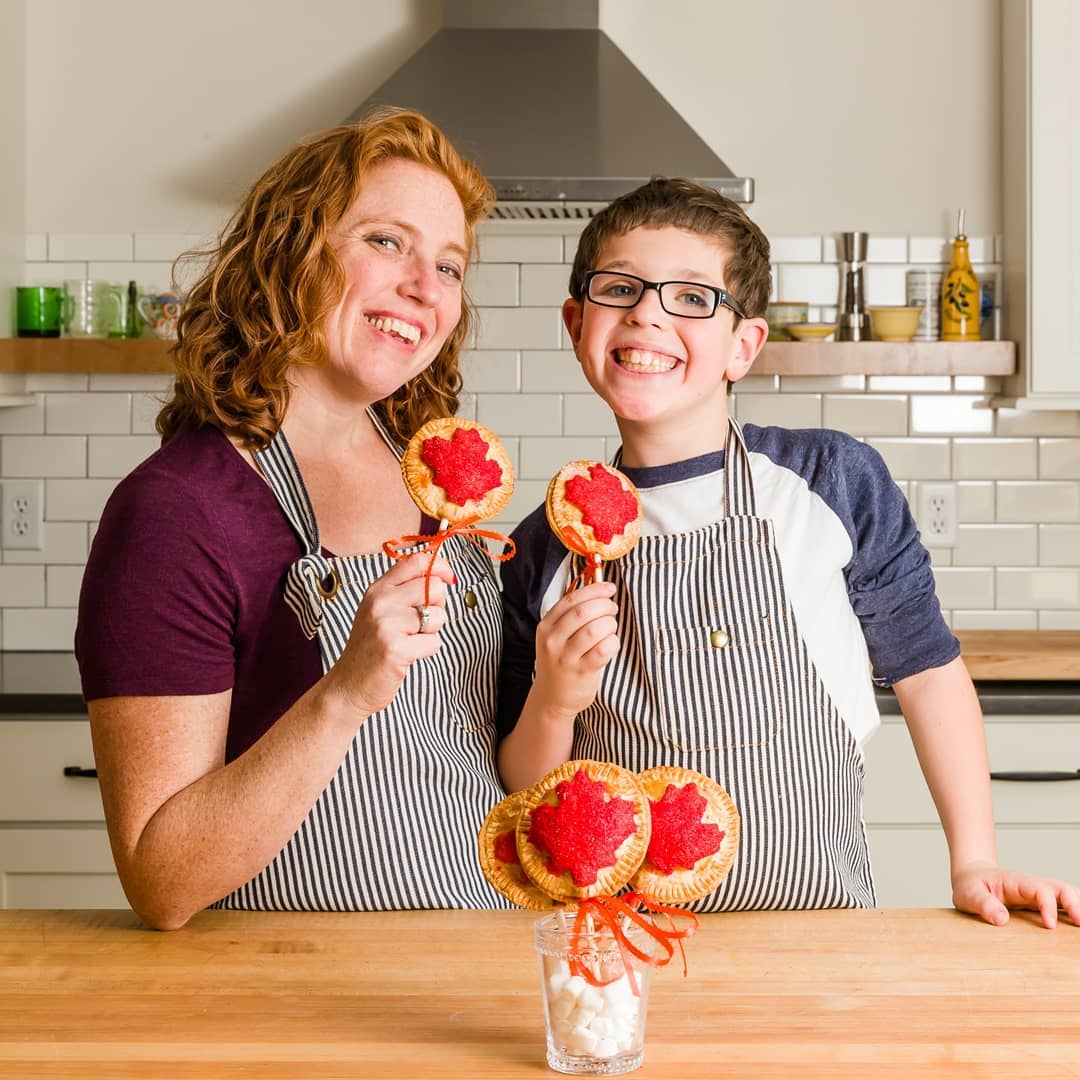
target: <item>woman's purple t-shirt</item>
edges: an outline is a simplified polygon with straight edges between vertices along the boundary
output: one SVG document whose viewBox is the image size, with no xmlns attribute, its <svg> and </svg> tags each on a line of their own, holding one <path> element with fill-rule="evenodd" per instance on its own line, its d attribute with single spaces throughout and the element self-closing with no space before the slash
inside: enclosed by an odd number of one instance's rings
<svg viewBox="0 0 1080 1080">
<path fill-rule="evenodd" d="M 211 695 L 233 688 L 225 760 L 232 760 L 253 744 L 323 674 L 317 641 L 306 639 L 282 595 L 287 569 L 304 551 L 268 485 L 217 428 L 207 427 L 183 429 L 118 485 L 104 510 L 89 557 L 81 591 L 75 646 L 85 700 L 119 696 Z"/>
</svg>

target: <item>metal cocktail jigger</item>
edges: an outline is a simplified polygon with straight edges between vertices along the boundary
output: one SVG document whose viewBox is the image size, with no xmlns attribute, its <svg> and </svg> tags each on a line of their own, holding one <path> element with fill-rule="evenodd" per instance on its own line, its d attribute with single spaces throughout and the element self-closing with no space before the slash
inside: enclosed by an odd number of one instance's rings
<svg viewBox="0 0 1080 1080">
<path fill-rule="evenodd" d="M 845 232 L 840 234 L 840 250 L 841 264 L 839 278 L 839 291 L 835 340 L 842 341 L 858 341 L 870 339 L 869 319 L 865 304 L 863 277 L 863 265 L 867 255 L 868 234 L 864 232 Z"/>
</svg>

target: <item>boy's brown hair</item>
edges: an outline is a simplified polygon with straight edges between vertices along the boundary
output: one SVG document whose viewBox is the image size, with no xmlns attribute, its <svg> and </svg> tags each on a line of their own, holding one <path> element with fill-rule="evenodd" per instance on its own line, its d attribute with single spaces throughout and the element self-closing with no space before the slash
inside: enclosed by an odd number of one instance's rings
<svg viewBox="0 0 1080 1080">
<path fill-rule="evenodd" d="M 637 228 L 677 227 L 700 235 L 723 247 L 727 255 L 724 282 L 720 283 L 735 299 L 747 317 L 765 316 L 771 287 L 769 243 L 763 232 L 753 223 L 739 204 L 712 189 L 685 178 L 655 177 L 647 183 L 617 198 L 591 219 L 580 237 L 570 277 L 570 296 L 579 301 L 584 298 L 585 272 L 595 269 L 605 247 L 613 240 Z"/>
</svg>

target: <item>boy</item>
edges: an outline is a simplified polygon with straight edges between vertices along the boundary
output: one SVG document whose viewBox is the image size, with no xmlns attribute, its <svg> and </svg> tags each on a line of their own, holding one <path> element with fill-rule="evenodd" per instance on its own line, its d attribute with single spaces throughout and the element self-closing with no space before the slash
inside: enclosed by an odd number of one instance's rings
<svg viewBox="0 0 1080 1080">
<path fill-rule="evenodd" d="M 643 495 L 644 537 L 628 555 L 605 567 L 606 580 L 565 594 L 572 560 L 537 509 L 514 534 L 519 554 L 503 568 L 505 639 L 499 701 L 499 769 L 508 790 L 523 788 L 569 757 L 610 760 L 636 771 L 658 764 L 682 765 L 710 774 L 731 793 L 742 814 L 743 835 L 735 865 L 723 884 L 696 909 L 873 906 L 875 899 L 862 813 L 862 743 L 879 723 L 871 679 L 897 693 L 949 843 L 954 905 L 998 925 L 1008 921 L 1008 906 L 1037 908 L 1046 926 L 1055 926 L 1059 905 L 1080 924 L 1080 891 L 1068 884 L 998 869 L 986 753 L 979 702 L 935 597 L 932 570 L 905 501 L 876 451 L 838 431 L 738 427 L 728 421 L 727 388 L 748 372 L 767 337 L 766 310 L 770 286 L 769 243 L 738 205 L 688 180 L 656 179 L 610 204 L 583 230 L 563 316 L 585 377 L 614 412 L 623 442 L 618 463 Z"/>
</svg>

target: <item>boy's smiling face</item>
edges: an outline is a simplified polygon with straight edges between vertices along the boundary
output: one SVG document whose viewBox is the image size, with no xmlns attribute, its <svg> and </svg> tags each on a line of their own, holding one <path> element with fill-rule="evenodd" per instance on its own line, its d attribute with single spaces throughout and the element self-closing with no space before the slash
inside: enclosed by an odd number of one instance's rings
<svg viewBox="0 0 1080 1080">
<path fill-rule="evenodd" d="M 689 318 L 666 313 L 655 289 L 646 290 L 634 308 L 615 308 L 569 298 L 563 306 L 564 319 L 587 381 L 615 412 L 624 441 L 624 462 L 629 465 L 665 464 L 723 447 L 727 425 L 726 384 L 747 374 L 768 333 L 764 318 L 737 319 L 729 307 L 719 306 L 712 318 Z M 610 241 L 591 270 L 619 270 L 653 282 L 689 281 L 725 288 L 726 252 L 718 242 L 678 227 L 637 228 Z"/>
</svg>

